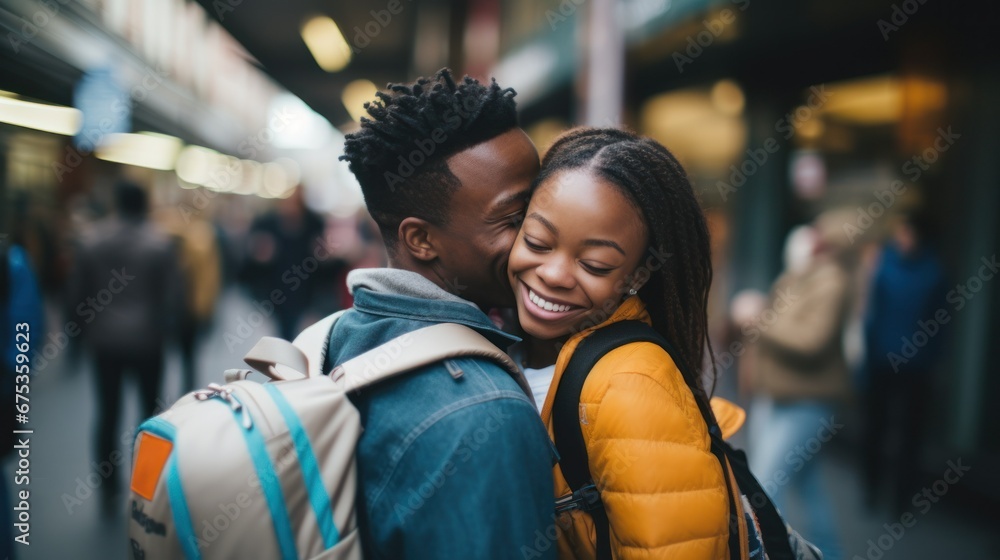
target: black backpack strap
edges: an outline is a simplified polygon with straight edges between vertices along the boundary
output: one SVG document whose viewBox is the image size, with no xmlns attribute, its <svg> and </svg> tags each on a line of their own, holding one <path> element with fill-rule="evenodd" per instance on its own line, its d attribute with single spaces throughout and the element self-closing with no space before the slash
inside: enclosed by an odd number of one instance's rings
<svg viewBox="0 0 1000 560">
<path fill-rule="evenodd" d="M 728 458 L 735 479 L 740 491 L 746 494 L 748 500 L 753 508 L 760 529 L 764 547 L 770 560 L 794 560 L 796 557 L 792 550 L 787 527 L 770 498 L 749 468 L 745 453 L 734 448 L 720 437 L 713 436 L 712 447 L 716 456 Z M 724 460 L 722 468 L 726 469 Z"/>
<path fill-rule="evenodd" d="M 562 509 L 579 508 L 589 512 L 594 520 L 597 537 L 597 560 L 611 560 L 611 556 L 608 518 L 589 469 L 589 460 L 580 423 L 580 396 L 587 376 L 601 358 L 615 348 L 637 342 L 650 342 L 661 346 L 672 358 L 680 371 L 686 374 L 689 370 L 671 344 L 650 326 L 640 321 L 629 320 L 617 322 L 597 330 L 581 341 L 562 376 L 553 402 L 553 428 L 556 447 L 561 457 L 560 468 L 573 493 L 570 506 Z M 711 439 L 711 450 L 720 462 L 729 492 L 729 502 L 731 515 L 729 545 L 731 555 L 739 559 L 740 552 L 736 500 L 740 500 L 740 490 L 747 492 L 755 509 L 768 555 L 771 560 L 782 560 L 794 558 L 788 538 L 787 528 L 770 499 L 750 471 L 744 454 L 734 449 L 722 438 L 722 434 L 708 403 L 696 398 L 696 402 L 708 426 Z M 731 488 L 727 459 L 739 488 Z"/>
<path fill-rule="evenodd" d="M 593 519 L 597 536 L 597 560 L 611 560 L 611 555 L 608 517 L 590 472 L 588 455 L 580 423 L 580 398 L 587 376 L 599 360 L 610 351 L 629 343 L 646 341 L 659 344 L 659 338 L 656 332 L 640 321 L 621 321 L 596 330 L 580 342 L 560 380 L 553 404 L 553 428 L 556 447 L 560 455 L 560 468 L 573 493 L 573 501 L 579 508 L 589 512 Z"/>
</svg>

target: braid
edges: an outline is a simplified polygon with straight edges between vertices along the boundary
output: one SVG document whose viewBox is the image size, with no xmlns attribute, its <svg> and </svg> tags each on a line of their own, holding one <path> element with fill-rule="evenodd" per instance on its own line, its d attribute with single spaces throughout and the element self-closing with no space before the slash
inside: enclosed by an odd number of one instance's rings
<svg viewBox="0 0 1000 560">
<path fill-rule="evenodd" d="M 421 77 L 411 84 L 389 84 L 385 91 L 378 92 L 376 101 L 364 104 L 369 116 L 362 117 L 360 130 L 345 136 L 344 154 L 339 159 L 349 161 L 349 167 L 361 186 L 367 207 L 379 227 L 390 251 L 395 243 L 399 223 L 406 217 L 415 216 L 439 225 L 445 225 L 452 193 L 459 187 L 459 180 L 449 171 L 446 160 L 449 156 L 499 135 L 517 126 L 515 91 L 509 88 L 501 89 L 494 80 L 486 86 L 467 76 L 457 83 L 448 69 L 442 69 L 432 78 Z"/>
<path fill-rule="evenodd" d="M 587 169 L 617 187 L 645 219 L 651 248 L 670 257 L 660 269 L 652 272 L 639 292 L 649 312 L 654 329 L 676 346 L 679 355 L 674 358 L 689 367 L 681 368 L 687 384 L 700 402 L 707 405 L 708 395 L 697 373 L 704 362 L 706 349 L 714 366 L 714 357 L 708 341 L 707 307 L 712 278 L 710 238 L 706 220 L 693 189 L 682 166 L 666 148 L 653 140 L 619 129 L 578 128 L 564 134 L 553 143 L 546 155 L 535 186 L 556 173 L 572 169 Z"/>
</svg>

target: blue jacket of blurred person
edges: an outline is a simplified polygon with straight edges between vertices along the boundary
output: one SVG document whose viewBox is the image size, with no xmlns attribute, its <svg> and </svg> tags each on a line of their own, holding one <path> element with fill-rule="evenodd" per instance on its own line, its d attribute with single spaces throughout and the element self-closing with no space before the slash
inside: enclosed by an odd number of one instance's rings
<svg viewBox="0 0 1000 560">
<path fill-rule="evenodd" d="M 15 385 L 29 386 L 30 381 L 22 377 L 30 368 L 31 349 L 39 349 L 44 338 L 44 310 L 38 285 L 26 253 L 17 245 L 7 246 L 0 241 L 0 347 L 2 354 L 0 398 L 2 419 L 0 423 L 0 457 L 4 457 L 13 449 L 14 437 L 12 430 L 20 427 L 15 423 Z M 6 558 L 13 557 L 12 523 L 9 509 L 5 506 L 0 516 L 0 553 Z M 5 476 L 0 482 L 0 503 L 6 506 L 9 502 L 7 484 Z M 22 353 L 17 347 L 27 341 L 29 362 L 18 362 L 17 356 Z"/>
<path fill-rule="evenodd" d="M 44 338 L 43 318 L 44 314 L 38 284 L 25 252 L 20 246 L 13 245 L 6 249 L 0 247 L 0 287 L 0 344 L 3 349 L 3 368 L 12 372 L 16 370 L 16 357 L 18 353 L 15 341 L 16 332 L 26 332 L 23 328 L 18 330 L 17 325 L 22 323 L 27 325 L 29 348 L 40 349 Z M 5 384 L 3 390 L 13 390 L 13 384 Z"/>
<path fill-rule="evenodd" d="M 865 323 L 865 334 L 868 372 L 891 370 L 898 373 L 926 372 L 940 356 L 944 338 L 941 333 L 946 327 L 936 323 L 940 309 L 950 316 L 951 310 L 944 307 L 945 277 L 942 266 L 935 252 L 925 244 L 919 245 L 897 240 L 885 246 L 873 281 Z M 921 344 L 923 337 L 917 332 L 923 332 L 927 343 Z M 921 322 L 929 326 L 921 328 Z"/>
</svg>

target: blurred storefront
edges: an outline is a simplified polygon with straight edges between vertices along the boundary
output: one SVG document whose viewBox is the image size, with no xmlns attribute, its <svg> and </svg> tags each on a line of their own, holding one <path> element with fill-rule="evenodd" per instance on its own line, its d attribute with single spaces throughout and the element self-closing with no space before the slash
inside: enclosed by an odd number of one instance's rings
<svg viewBox="0 0 1000 560">
<path fill-rule="evenodd" d="M 678 155 L 694 179 L 715 228 L 717 278 L 713 316 L 721 320 L 732 295 L 746 288 L 767 289 L 780 270 L 783 239 L 792 227 L 836 206 L 855 210 L 856 220 L 844 224 L 844 235 L 858 246 L 862 265 L 869 265 L 872 245 L 884 239 L 895 215 L 920 207 L 940 225 L 938 242 L 953 286 L 946 309 L 953 321 L 948 357 L 936 373 L 929 448 L 922 467 L 932 472 L 945 458 L 968 454 L 989 465 L 1000 456 L 1000 446 L 989 432 L 989 398 L 1000 390 L 996 376 L 988 375 L 992 342 L 1000 340 L 1000 325 L 993 310 L 1000 295 L 988 267 L 1000 239 L 995 217 L 1000 205 L 996 136 L 990 132 L 1000 126 L 998 65 L 995 35 L 988 27 L 997 8 L 981 3 L 908 0 L 904 2 L 762 2 L 755 0 L 625 0 L 615 4 L 625 62 L 622 119 L 627 125 L 664 143 Z M 516 2 L 505 12 L 506 46 L 496 73 L 518 90 L 525 126 L 541 147 L 571 123 L 610 124 L 587 114 L 587 96 L 596 94 L 586 74 L 592 71 L 588 11 L 600 2 Z M 975 489 L 1000 498 L 1000 490 L 983 475 Z"/>
<path fill-rule="evenodd" d="M 82 226 L 108 211 L 111 183 L 124 176 L 153 190 L 154 204 L 174 221 L 212 220 L 241 234 L 253 215 L 272 205 L 268 200 L 288 196 L 297 185 L 307 184 L 309 203 L 325 211 L 341 205 L 348 215 L 361 203 L 347 171 L 328 154 L 339 150 L 343 136 L 324 119 L 261 70 L 253 57 L 197 3 L 182 0 L 136 2 L 127 0 L 36 3 L 30 0 L 12 0 L 0 8 L 0 29 L 6 39 L 0 43 L 0 153 L 2 157 L 0 228 L 28 247 L 49 290 L 60 288 L 68 271 L 66 250 Z"/>
</svg>

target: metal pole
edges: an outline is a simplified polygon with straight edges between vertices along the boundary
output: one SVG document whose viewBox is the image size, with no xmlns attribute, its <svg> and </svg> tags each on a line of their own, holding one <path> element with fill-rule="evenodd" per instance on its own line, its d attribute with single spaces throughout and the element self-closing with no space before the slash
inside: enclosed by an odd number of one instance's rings
<svg viewBox="0 0 1000 560">
<path fill-rule="evenodd" d="M 588 24 L 585 30 L 587 36 L 583 39 L 586 46 L 586 81 L 584 107 L 584 123 L 590 126 L 619 126 L 622 122 L 622 111 L 624 96 L 625 47 L 623 34 L 618 15 L 619 2 L 615 0 L 590 0 Z"/>
</svg>

